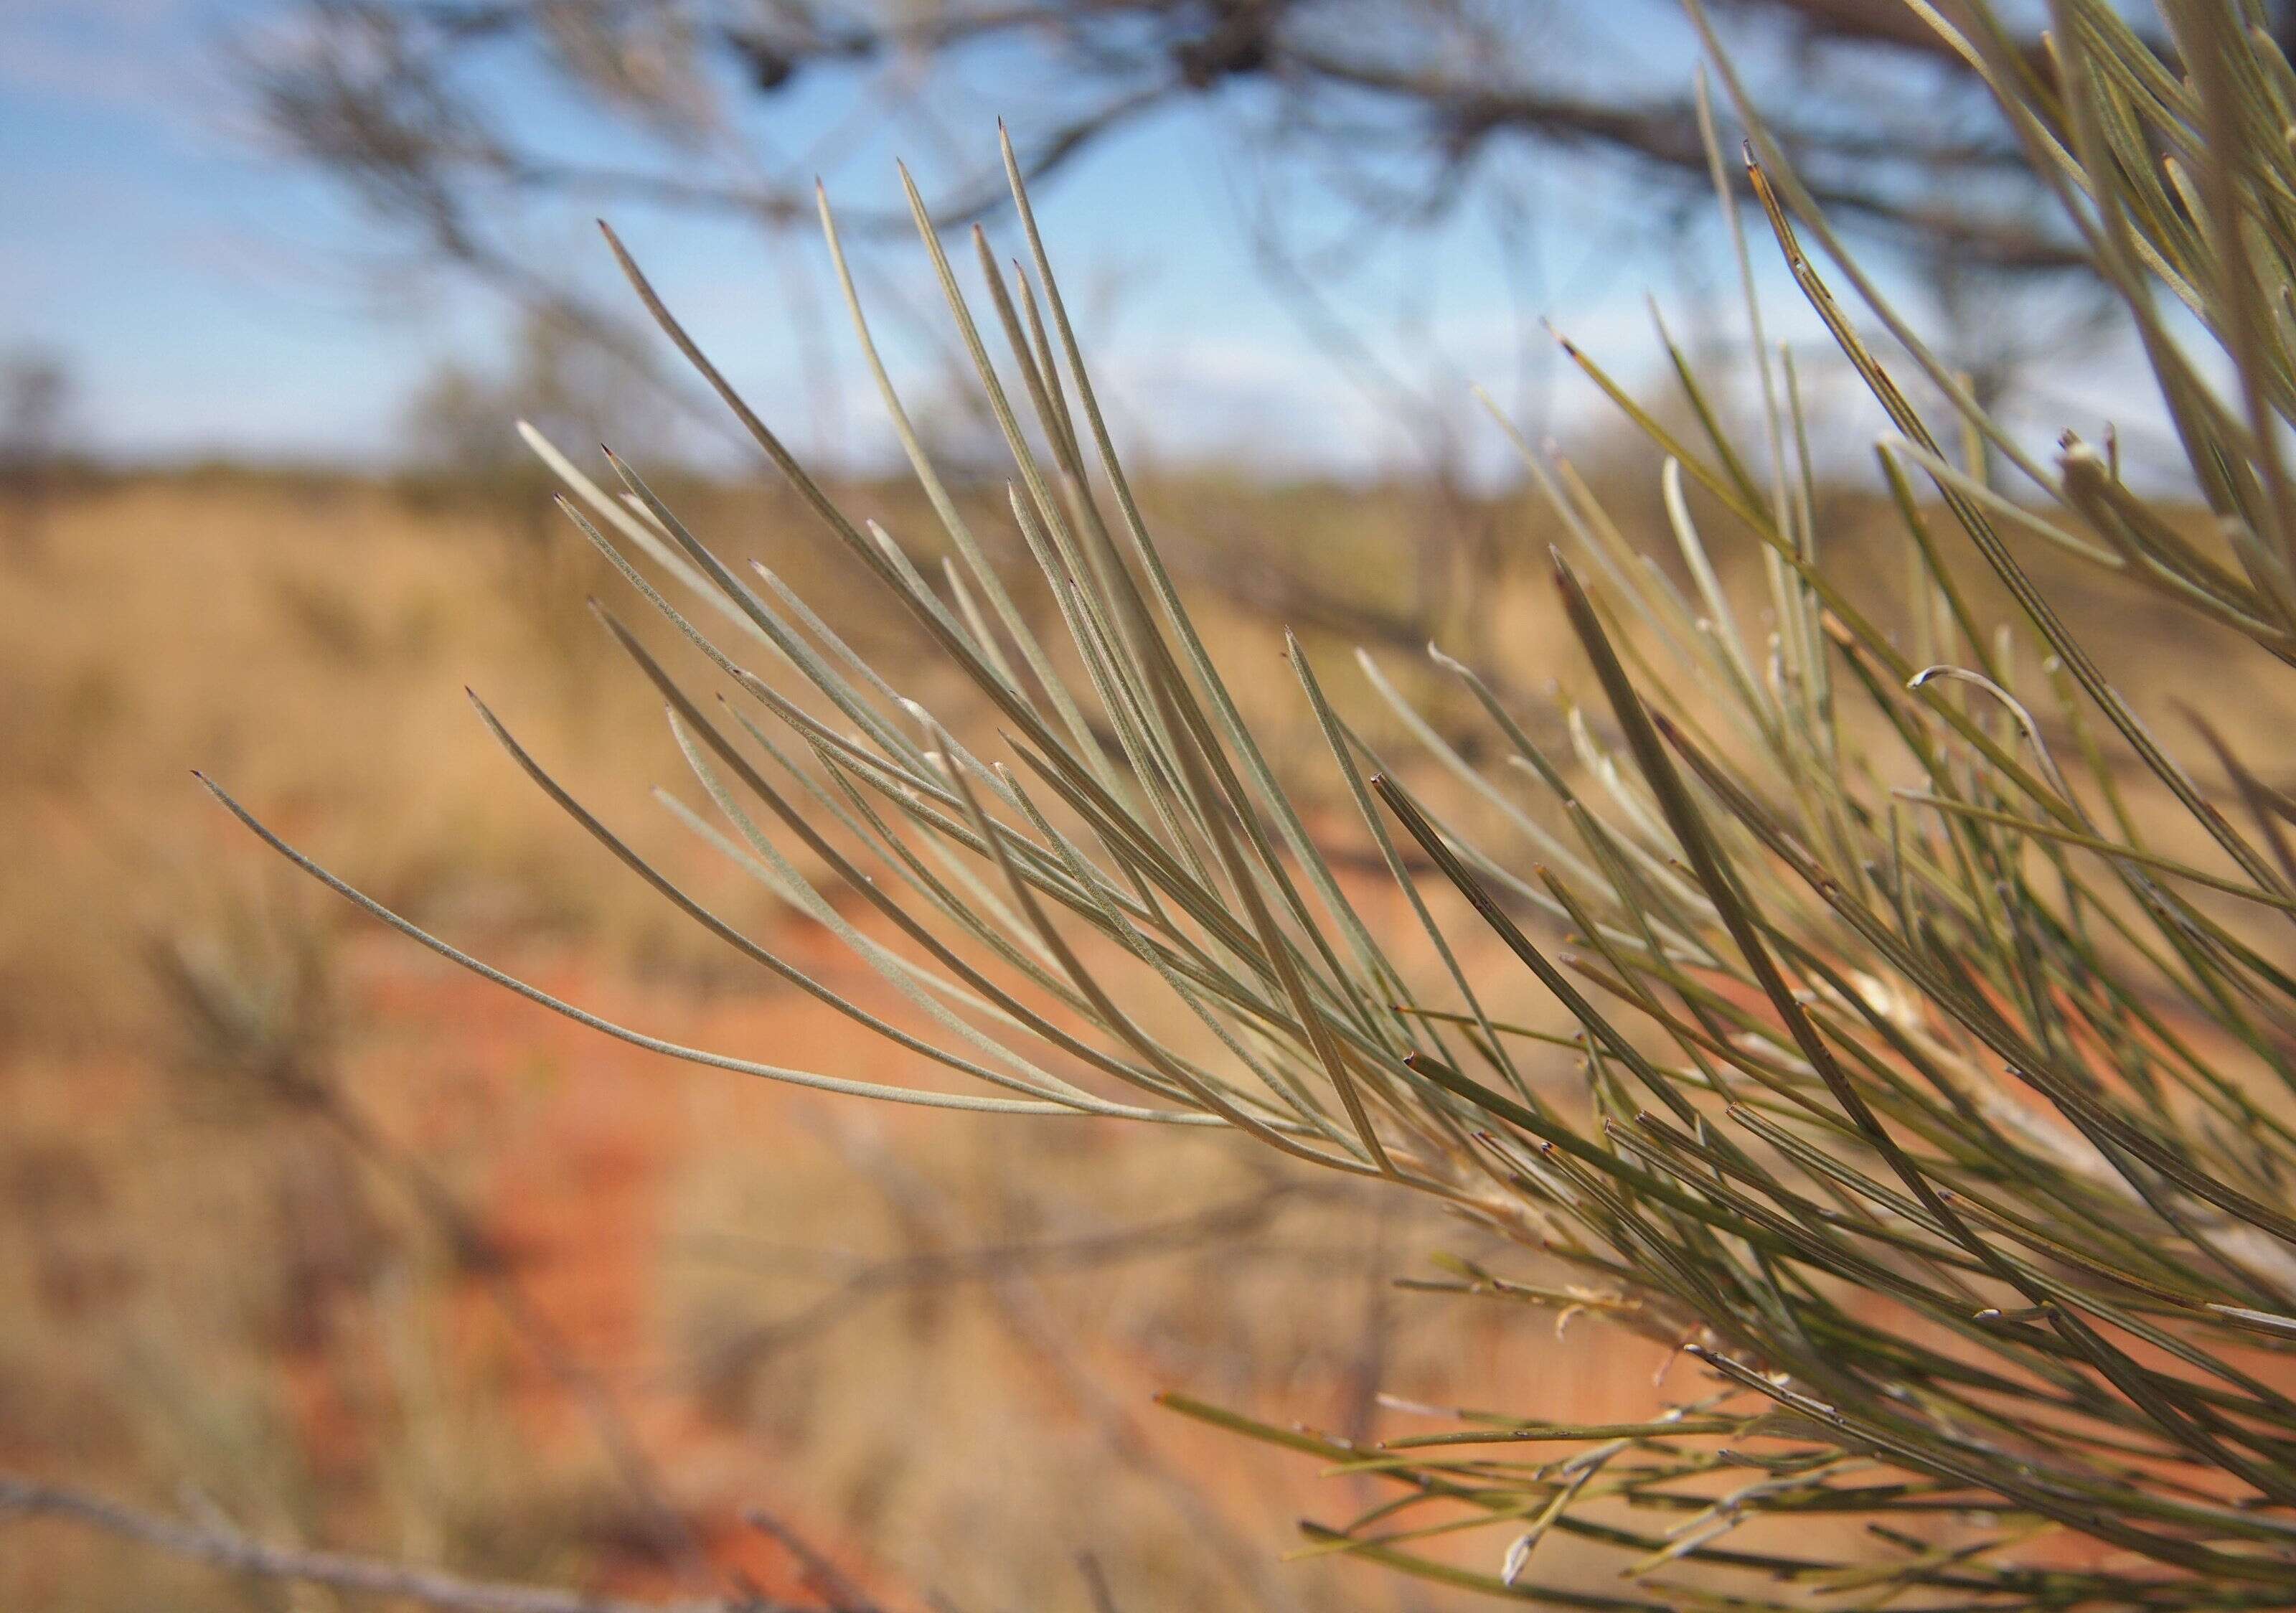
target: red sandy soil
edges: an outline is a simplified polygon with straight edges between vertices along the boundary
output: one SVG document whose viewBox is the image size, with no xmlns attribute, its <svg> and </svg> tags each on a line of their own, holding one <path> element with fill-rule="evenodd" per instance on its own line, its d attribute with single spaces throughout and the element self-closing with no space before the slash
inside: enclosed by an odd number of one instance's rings
<svg viewBox="0 0 2296 1613">
<path fill-rule="evenodd" d="M 478 1195 L 489 1240 L 509 1257 L 519 1282 L 573 1355 L 596 1371 L 716 1562 L 770 1593 L 794 1593 L 800 1584 L 789 1555 L 742 1521 L 745 1510 L 762 1507 L 827 1551 L 857 1582 L 898 1607 L 913 1599 L 787 1481 L 757 1432 L 710 1421 L 691 1396 L 664 1390 L 676 1380 L 657 1319 L 668 1208 L 680 1168 L 700 1146 L 752 1141 L 760 1162 L 819 1143 L 797 1123 L 796 1106 L 860 1102 L 807 1094 L 723 1072 L 693 1069 L 610 1039 L 389 942 L 362 952 L 360 1013 L 386 1030 L 352 1079 L 365 1095 L 396 1093 L 385 1121 L 402 1140 L 439 1159 L 467 1152 L 485 1161 Z M 529 970 L 535 984 L 636 1028 L 779 1064 L 895 1081 L 932 1079 L 832 1011 L 790 989 L 696 1001 L 689 992 L 644 988 L 568 957 Z M 1219 1494 L 1223 1472 L 1241 1493 L 1250 1482 L 1234 1437 L 1154 1412 L 1150 1396 L 1172 1385 L 1103 1338 L 1089 1346 L 1089 1367 L 1114 1397 L 1152 1422 L 1160 1449 Z M 1538 1350 L 1540 1409 L 1648 1404 L 1662 1348 L 1609 1332 L 1605 1347 Z M 538 1456 L 595 1450 L 595 1431 L 532 1349 L 509 1349 L 500 1361 Z M 881 1000 L 873 977 L 830 938 L 812 927 L 784 940 L 794 962 L 841 990 Z M 1471 1329 L 1461 1385 L 1521 1383 L 1520 1330 Z M 934 1111 L 871 1105 L 868 1112 L 889 1147 L 925 1139 L 951 1118 Z M 504 1348 L 495 1308 L 475 1287 L 469 1302 L 473 1339 Z M 624 1588 L 663 1588 L 638 1554 L 611 1577 Z M 1294 1404 L 1319 1408 L 1341 1398 L 1306 1385 Z M 1047 1417 L 1069 1414 L 1054 1386 L 1045 1384 Z M 685 1101 L 693 1083 L 715 1084 L 703 1104 Z"/>
</svg>

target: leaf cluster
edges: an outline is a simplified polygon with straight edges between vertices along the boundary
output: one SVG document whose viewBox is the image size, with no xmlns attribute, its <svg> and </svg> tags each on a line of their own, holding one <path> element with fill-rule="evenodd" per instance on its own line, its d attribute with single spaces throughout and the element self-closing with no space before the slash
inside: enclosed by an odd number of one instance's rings
<svg viewBox="0 0 2296 1613">
<path fill-rule="evenodd" d="M 1436 653 L 1488 721 L 1492 762 L 1470 761 L 1372 667 L 1423 754 L 1385 757 L 1327 695 L 1324 671 L 1296 641 L 1287 656 L 1337 782 L 1413 915 L 1409 950 L 1374 925 L 1272 765 L 1173 584 L 1125 476 L 1008 146 L 1028 262 L 1000 265 L 975 231 L 984 315 L 912 192 L 921 237 L 1013 463 L 1010 519 L 1054 606 L 1049 622 L 1024 610 L 912 430 L 847 278 L 856 329 L 948 549 L 935 576 L 893 534 L 849 520 L 710 363 L 612 241 L 645 306 L 821 520 L 996 716 L 1001 745 L 982 755 L 893 684 L 770 570 L 737 574 L 619 459 L 610 494 L 541 439 L 573 524 L 719 675 L 718 699 L 694 692 L 611 611 L 605 624 L 654 687 L 714 816 L 671 808 L 790 907 L 836 932 L 914 1012 L 898 1025 L 742 931 L 595 817 L 480 707 L 518 765 L 666 901 L 773 973 L 967 1082 L 961 1091 L 866 1082 L 661 1043 L 502 974 L 375 904 L 234 811 L 340 892 L 449 958 L 605 1032 L 698 1063 L 913 1104 L 1231 1127 L 1303 1162 L 1431 1195 L 1563 1263 L 1570 1280 L 1542 1287 L 1464 1266 L 1450 1287 L 1508 1301 L 1597 1311 L 1695 1355 L 1703 1383 L 1664 1416 L 1600 1427 L 1468 1413 L 1456 1429 L 1361 1447 L 1174 1398 L 1176 1408 L 1393 1484 L 1392 1499 L 1314 1541 L 1447 1581 L 1567 1607 L 2266 1608 L 2296 1597 L 2296 987 L 2285 929 L 2296 909 L 2295 801 L 2198 713 L 2211 783 L 2153 733 L 2036 576 L 2035 556 L 2058 551 L 2155 595 L 2271 670 L 2296 657 L 2296 80 L 2254 6 L 2175 0 L 2162 52 L 2100 0 L 2056 0 L 2044 61 L 1980 6 L 1958 23 L 1912 4 L 1995 94 L 2143 348 L 2211 520 L 2205 531 L 2123 479 L 2112 442 L 2041 454 L 1980 404 L 1840 243 L 1718 48 L 1765 234 L 1890 424 L 1874 447 L 1904 570 L 1902 621 L 1877 620 L 1825 548 L 1800 377 L 1765 346 L 1736 176 L 1700 85 L 1708 164 L 1739 246 L 1761 410 L 1751 440 L 1726 426 L 1713 380 L 1669 345 L 1694 432 L 1677 433 L 1576 347 L 1570 356 L 1654 441 L 1677 569 L 1653 561 L 1563 463 L 1524 450 L 1561 531 L 1554 585 L 1602 700 L 1562 713 L 1571 752 L 1552 754 L 1470 667 Z M 1499 971 L 1520 967 L 1582 1028 L 1557 1039 L 1487 1012 Z M 1544 1582 L 1536 1553 L 1555 1534 L 1615 1555 L 1621 1588 L 1595 1594 Z M 1472 1529 L 1505 1537 L 1488 1576 L 1423 1554 L 1423 1541 Z M 1730 598 L 1710 544 L 1759 555 L 1760 618 Z"/>
</svg>

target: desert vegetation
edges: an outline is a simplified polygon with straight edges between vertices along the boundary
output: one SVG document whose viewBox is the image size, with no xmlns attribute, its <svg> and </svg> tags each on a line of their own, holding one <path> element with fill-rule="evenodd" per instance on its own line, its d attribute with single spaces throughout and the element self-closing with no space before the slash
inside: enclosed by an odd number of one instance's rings
<svg viewBox="0 0 2296 1613">
<path fill-rule="evenodd" d="M 195 1496 L 166 1517 L 35 1485 L 0 1500 L 271 1579 L 469 1605 L 572 1607 L 668 1593 L 753 1603 L 1260 1607 L 1488 1595 L 1570 1607 L 2267 1608 L 2291 1597 L 2296 1219 L 2289 1196 L 2296 802 L 2284 766 L 2296 585 L 2286 418 L 2296 405 L 2296 83 L 2259 8 L 2171 4 L 2156 38 L 2104 4 L 2063 0 L 2038 56 L 1986 6 L 1912 12 L 1998 106 L 2030 178 L 2143 356 L 2182 468 L 2138 476 L 2114 431 L 2044 445 L 2005 421 L 1859 262 L 1718 40 L 1690 100 L 1754 340 L 1726 373 L 1673 348 L 1669 387 L 1646 394 L 1563 346 L 1643 445 L 1597 476 L 1529 441 L 1521 486 L 1475 508 L 1499 566 L 1396 626 L 1413 490 L 1346 499 L 1128 479 L 1013 149 L 1004 151 L 1026 258 L 954 255 L 913 190 L 919 238 L 1013 467 L 1004 487 L 944 475 L 879 367 L 914 483 L 830 487 L 807 472 L 609 231 L 638 301 L 762 452 L 776 487 L 651 484 L 642 465 L 529 432 L 579 547 L 471 544 L 398 571 L 405 529 L 329 572 L 274 558 L 237 579 L 261 604 L 150 637 L 241 659 L 240 684 L 180 710 L 88 675 L 77 715 L 25 737 L 55 773 L 147 767 L 197 741 L 223 807 L 315 882 L 253 880 L 212 933 L 147 946 L 146 990 L 207 1130 L 137 1179 L 190 1205 L 262 1189 L 298 1238 L 266 1304 L 311 1369 L 289 1437 L 220 1392 L 164 1398 L 259 1494 L 332 1496 L 332 1515 L 241 1519 Z M 346 1047 L 339 1014 L 417 979 L 469 1062 L 478 1021 L 604 1108 L 459 1181 L 459 1142 L 518 1120 L 516 1084 L 381 1080 L 406 1047 Z M 53 1315 L 143 1283 L 144 1318 L 195 1316 L 217 1273 L 86 1248 L 90 1179 L 27 1148 L 20 1185 Z M 1816 450 L 1806 356 L 1768 347 L 1752 262 L 1778 254 L 1861 388 L 1870 454 L 1853 469 Z M 521 1560 L 495 1453 L 547 1431 L 572 1485 Z M 679 1224 L 798 1224 L 838 1240 L 726 1241 L 628 1309 L 628 1278 Z M 674 1339 L 676 1396 L 637 1396 L 592 1361 L 644 1362 L 620 1329 Z M 60 910 L 14 944 L 19 978 L 53 980 L 86 913 Z M 743 1436 L 771 1442 L 804 1484 L 778 1508 L 734 1477 Z M 640 1126 L 606 1093 L 662 1075 L 677 1060 L 680 1111 Z M 329 490 L 341 527 L 404 520 L 383 493 Z M 359 1447 L 334 1490 L 265 1470 Z M 101 856 L 51 823 L 28 791 L 25 842 Z M 470 676 L 479 720 L 446 737 L 444 683 Z M 586 1213 L 575 1237 L 535 1202 L 551 1181 Z M 507 863 L 522 912 L 467 903 Z M 761 1317 L 758 1287 L 803 1280 L 810 1301 Z M 304 1528 L 377 1543 L 357 1559 L 313 1554 Z M 490 1363 L 493 1393 L 413 1410 Z M 1305 1511 L 1293 1565 L 1275 1566 L 1275 1519 Z M 58 1445 L 85 1426 L 60 1396 L 37 1410 Z M 201 1358 L 122 1331 L 129 1363 Z M 566 1330 L 596 1283 L 595 1336 Z M 563 632 L 587 594 L 604 632 Z M 67 888 L 29 870 L 27 905 Z"/>
<path fill-rule="evenodd" d="M 1464 1395 L 1501 1378 L 1509 1336 L 1541 1337 L 1545 1324 L 1493 1314 L 1460 1336 L 1389 1289 L 1430 1246 L 1406 1210 L 1267 1168 L 1209 1137 L 1176 1150 L 1084 1131 L 1034 1139 L 980 1121 L 946 1128 L 669 1066 L 526 1009 L 359 921 L 214 812 L 110 812 L 190 790 L 195 765 L 233 778 L 298 835 L 362 844 L 358 877 L 390 902 L 566 995 L 664 1032 L 834 1069 L 892 1070 L 864 1033 L 660 918 L 649 894 L 596 879 L 593 843 L 540 796 L 505 786 L 499 750 L 466 716 L 464 683 L 506 692 L 528 735 L 591 790 L 682 766 L 658 714 L 582 608 L 613 576 L 578 548 L 537 552 L 522 512 L 443 485 L 212 471 L 86 483 L 59 498 L 40 566 L 0 574 L 10 622 L 6 906 L 8 1290 L 0 1470 L 137 1504 L 201 1532 L 636 1601 L 728 1596 L 742 1576 L 792 1606 L 820 1606 L 791 1552 L 746 1519 L 768 1517 L 891 1609 L 934 1586 L 961 1607 L 1020 1597 L 1089 1606 L 1085 1571 L 1208 1605 L 1250 1605 L 1289 1575 L 1292 1599 L 1347 1595 L 1339 1573 L 1286 1570 L 1278 1543 L 1315 1478 L 1161 1417 L 1148 1396 L 1184 1381 L 1232 1402 L 1364 1427 L 1380 1388 Z M 14 1606 L 242 1606 L 242 1578 L 12 1512 L 0 1541 L 0 1581 Z M 902 999 L 763 901 L 741 911 L 824 978 L 895 1015 Z M 1174 484 L 1157 496 L 1205 532 L 1295 517 L 1292 499 Z M 1646 1387 L 1656 1353 L 1555 1363 L 1590 1404 Z M 785 512 L 765 515 L 763 549 L 790 577 L 842 577 Z M 1414 496 L 1397 488 L 1369 501 L 1304 492 L 1374 547 Z M 684 880 L 711 878 L 718 856 L 668 821 L 656 854 Z M 770 489 L 685 484 L 680 501 L 757 520 Z M 667 1549 L 649 1494 L 685 1520 L 709 1566 Z M 844 488 L 904 520 L 898 488 Z M 1199 1555 L 1205 1519 L 1223 1520 L 1225 1555 Z M 659 813 L 638 786 L 622 809 Z"/>
</svg>

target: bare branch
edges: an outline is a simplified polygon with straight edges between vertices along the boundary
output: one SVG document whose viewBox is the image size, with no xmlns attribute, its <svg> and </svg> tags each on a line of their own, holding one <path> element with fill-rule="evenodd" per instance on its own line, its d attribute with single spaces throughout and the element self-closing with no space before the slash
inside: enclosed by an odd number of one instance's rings
<svg viewBox="0 0 2296 1613">
<path fill-rule="evenodd" d="M 1706 179 L 1693 110 L 1686 99 L 1589 80 L 1571 54 L 1537 48 L 1538 26 L 1568 12 L 1460 1 L 1421 8 L 1373 0 L 1078 0 L 833 12 L 763 7 L 734 26 L 685 22 L 651 0 L 569 8 L 528 0 L 306 0 L 288 42 L 243 53 L 242 73 L 262 117 L 289 149 L 340 178 L 370 205 L 458 258 L 480 249 L 489 193 L 610 197 L 788 227 L 811 218 L 810 171 L 769 155 L 717 103 L 727 91 L 763 103 L 804 75 L 875 76 L 891 125 L 937 76 L 1024 47 L 1060 65 L 1012 114 L 1024 174 L 1043 178 L 1144 112 L 1246 83 L 1273 94 L 1270 143 L 1369 171 L 1398 162 L 1422 175 L 1425 195 L 1455 198 L 1475 160 L 1498 137 L 1622 153 L 1694 193 Z M 2080 262 L 2065 233 L 2038 222 L 2019 144 L 1997 119 L 1945 116 L 1940 95 L 1985 106 L 1966 64 L 1909 10 L 1858 0 L 1737 0 L 1727 9 L 1748 43 L 1779 43 L 1809 59 L 1797 96 L 1808 111 L 1774 133 L 1808 170 L 1815 195 L 1869 224 L 2004 267 L 2060 270 Z M 602 166 L 551 145 L 563 131 L 527 129 L 464 71 L 482 54 L 528 55 L 607 115 L 631 115 L 672 148 L 657 166 Z M 930 198 L 943 225 L 968 224 L 1003 194 L 1000 177 Z M 1894 58 L 1922 71 L 1877 106 L 1859 65 Z M 905 212 L 851 210 L 850 233 L 906 230 Z M 2048 55 L 2035 38 L 2021 52 L 2039 72 Z M 1857 118 L 1832 115 L 1856 100 Z"/>
<path fill-rule="evenodd" d="M 72 1521 L 172 1556 L 260 1578 L 318 1584 L 346 1591 L 404 1599 L 460 1613 L 773 1613 L 777 1606 L 796 1613 L 793 1605 L 723 1601 L 642 1601 L 506 1582 L 473 1579 L 438 1570 L 376 1558 L 275 1545 L 217 1527 L 196 1526 L 82 1489 L 0 1474 L 0 1518 L 52 1518 Z"/>
</svg>

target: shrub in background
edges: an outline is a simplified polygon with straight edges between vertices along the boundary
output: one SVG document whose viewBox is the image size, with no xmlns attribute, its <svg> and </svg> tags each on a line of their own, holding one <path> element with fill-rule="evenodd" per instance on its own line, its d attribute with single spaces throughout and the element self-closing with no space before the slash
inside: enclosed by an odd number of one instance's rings
<svg viewBox="0 0 2296 1613">
<path fill-rule="evenodd" d="M 914 1010 L 906 1029 L 802 973 L 654 870 L 480 709 L 521 768 L 664 898 L 773 973 L 971 1082 L 960 1093 L 887 1085 L 659 1043 L 504 976 L 376 905 L 229 805 L 275 846 L 370 912 L 456 962 L 617 1037 L 719 1068 L 911 1104 L 1236 1128 L 1295 1159 L 1437 1198 L 1573 1269 L 1544 1289 L 1464 1270 L 1460 1286 L 1608 1314 L 1699 1357 L 1689 1400 L 1653 1421 L 1590 1428 L 1541 1421 L 1538 1405 L 1364 1450 L 1172 1397 L 1177 1408 L 1390 1481 L 1395 1497 L 1323 1541 L 1435 1578 L 1567 1606 L 2280 1607 L 2296 1593 L 2296 800 L 2202 711 L 2193 724 L 2213 786 L 2145 726 L 2029 569 L 2042 548 L 2067 552 L 2241 645 L 2240 675 L 2276 675 L 2296 651 L 2296 81 L 2253 4 L 2171 3 L 2166 60 L 2101 0 L 2057 0 L 2047 61 L 2021 55 L 1985 7 L 1927 19 L 1985 75 L 2144 349 L 2212 522 L 2201 531 L 2122 479 L 2112 442 L 2042 454 L 1978 405 L 1837 242 L 1721 58 L 1767 231 L 1891 425 L 1875 455 L 1903 538 L 1905 641 L 1858 606 L 1816 530 L 1805 419 L 1792 370 L 1766 355 L 1742 235 L 1761 430 L 1740 442 L 1677 353 L 1696 436 L 1687 441 L 1571 350 L 1663 453 L 1666 507 L 1689 586 L 1671 583 L 1568 475 L 1526 456 L 1569 539 L 1554 582 L 1603 703 L 1565 714 L 1575 755 L 1550 755 L 1464 665 L 1442 661 L 1483 707 L 1499 764 L 1479 768 L 1422 724 L 1432 756 L 1399 771 L 1371 750 L 1296 642 L 1289 658 L 1336 775 L 1421 927 L 1410 974 L 1358 910 L 1238 711 L 1138 516 L 1017 174 L 1013 191 L 1032 262 L 1008 277 L 980 242 L 984 323 L 919 209 L 920 232 L 1014 463 L 1011 513 L 1058 617 L 1042 635 L 957 510 L 855 322 L 951 554 L 931 579 L 890 535 L 849 520 L 713 367 L 613 243 L 646 306 L 836 538 L 906 606 L 936 653 L 994 708 L 1003 747 L 978 752 L 897 691 L 780 578 L 736 574 L 623 463 L 611 495 L 538 439 L 588 540 L 723 675 L 722 701 L 690 692 L 611 612 L 605 623 L 666 702 L 677 741 L 723 823 L 675 808 L 791 907 L 836 931 Z M 1495 982 L 1453 943 L 1462 922 L 1483 926 L 1582 1026 L 1562 1052 L 1484 1011 Z M 1600 1595 L 1546 1584 L 1536 1554 L 1558 1532 L 1613 1551 L 1626 1583 Z M 1766 643 L 1724 594 L 1708 541 L 1756 548 L 1767 590 Z M 1487 1573 L 1423 1555 L 1423 1537 L 1488 1531 Z M 1734 192 L 1709 122 L 1716 184 L 1735 232 Z M 1779 1518 L 1862 1523 L 1863 1533 L 1759 1527 Z M 1501 822 L 1537 858 L 1477 836 Z"/>
</svg>

